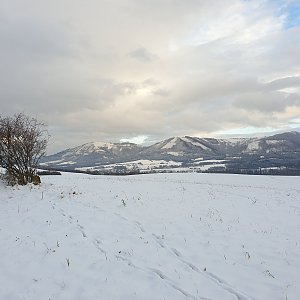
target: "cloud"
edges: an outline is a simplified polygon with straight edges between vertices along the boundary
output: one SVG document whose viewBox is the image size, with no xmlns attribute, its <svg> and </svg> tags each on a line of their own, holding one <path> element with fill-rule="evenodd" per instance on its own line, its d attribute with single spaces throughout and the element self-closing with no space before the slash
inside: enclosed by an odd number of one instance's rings
<svg viewBox="0 0 300 300">
<path fill-rule="evenodd" d="M 286 77 L 274 80 L 266 84 L 265 87 L 268 89 L 274 90 L 278 90 L 283 89 L 296 87 L 300 88 L 300 76 L 288 76 L 290 77 Z"/>
<path fill-rule="evenodd" d="M 56 0 L 44 2 L 13 0 L 3 3 L 0 15 L 0 96 L 1 114 L 12 114 L 21 110 L 48 122 L 52 138 L 49 152 L 93 140 L 115 141 L 141 136 L 149 136 L 152 140 L 177 135 L 196 134 L 213 135 L 222 130 L 239 131 L 243 128 L 288 128 L 300 119 L 300 63 L 298 58 L 300 51 L 300 27 L 297 21 L 296 1 L 281 0 L 275 1 L 253 1 L 231 0 L 226 1 L 168 0 L 124 0 L 120 1 L 96 0 L 75 3 L 70 0 Z"/>
<path fill-rule="evenodd" d="M 150 62 L 158 58 L 157 57 L 157 56 L 148 51 L 146 48 L 140 47 L 142 48 L 137 48 L 137 49 L 129 53 L 129 56 L 142 62 Z"/>
<path fill-rule="evenodd" d="M 234 103 L 237 107 L 242 108 L 245 110 L 254 111 L 260 111 L 265 113 L 282 112 L 289 107 L 296 106 L 300 106 L 300 94 L 289 94 L 277 92 L 269 93 L 264 93 L 260 92 L 254 93 L 249 93 L 242 96 L 237 99 Z"/>
</svg>

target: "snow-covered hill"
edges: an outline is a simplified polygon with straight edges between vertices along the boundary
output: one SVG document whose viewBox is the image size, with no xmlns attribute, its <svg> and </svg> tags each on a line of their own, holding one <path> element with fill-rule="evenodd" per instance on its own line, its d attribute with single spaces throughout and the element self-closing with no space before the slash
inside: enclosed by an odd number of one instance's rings
<svg viewBox="0 0 300 300">
<path fill-rule="evenodd" d="M 135 156 L 139 152 L 141 147 L 135 144 L 131 143 L 112 143 L 96 142 L 92 142 L 77 147 L 65 150 L 53 155 L 47 157 L 43 159 L 42 165 L 61 168 L 80 167 L 86 167 L 111 163 L 117 162 L 121 162 Z"/>
<path fill-rule="evenodd" d="M 173 171 L 175 165 L 175 171 L 182 170 L 194 170 L 199 171 L 213 168 L 233 170 L 270 168 L 290 168 L 300 170 L 300 133 L 296 132 L 290 132 L 263 138 L 235 139 L 220 139 L 191 137 L 187 136 L 183 137 L 173 137 L 155 144 L 147 147 L 143 147 L 130 143 L 89 143 L 51 155 L 43 159 L 41 166 L 57 169 L 74 170 L 105 171 L 114 169 L 118 172 L 123 170 L 129 166 L 134 165 L 134 169 L 145 171 L 145 166 L 140 163 L 134 164 L 131 162 L 142 162 L 149 161 L 152 169 L 161 170 L 163 165 L 165 170 L 171 166 Z M 206 161 L 209 160 L 214 161 L 214 163 L 200 164 L 200 160 Z M 220 165 L 215 162 L 218 160 L 223 162 Z M 211 168 L 206 167 L 211 164 Z"/>
<path fill-rule="evenodd" d="M 57 300 L 132 299 L 156 300 L 161 299 L 214 299 L 218 300 L 277 299 L 300 299 L 300 190 L 298 177 L 266 177 L 193 173 L 195 174 L 159 174 L 119 177 L 94 176 L 82 174 L 64 174 L 60 176 L 44 176 L 42 186 L 6 187 L 0 182 L 0 300 L 27 300 L 53 299 Z"/>
</svg>

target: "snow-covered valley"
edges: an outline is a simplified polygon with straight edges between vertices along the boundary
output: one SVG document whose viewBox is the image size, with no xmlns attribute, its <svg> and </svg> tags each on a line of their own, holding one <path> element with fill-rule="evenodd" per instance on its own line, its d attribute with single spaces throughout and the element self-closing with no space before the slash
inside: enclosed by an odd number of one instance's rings
<svg viewBox="0 0 300 300">
<path fill-rule="evenodd" d="M 114 176 L 95 176 L 83 174 L 64 174 L 60 176 L 44 176 L 41 186 L 7 187 L 0 181 L 0 300 L 35 300 L 142 299 L 242 299 L 300 299 L 300 196 L 299 177 L 250 176 L 190 173 L 186 174 L 155 174 L 120 177 Z"/>
</svg>

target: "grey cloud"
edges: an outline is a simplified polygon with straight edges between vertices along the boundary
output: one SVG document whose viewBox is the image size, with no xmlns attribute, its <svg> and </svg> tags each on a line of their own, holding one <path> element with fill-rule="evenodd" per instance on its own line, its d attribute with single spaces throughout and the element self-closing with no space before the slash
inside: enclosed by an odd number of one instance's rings
<svg viewBox="0 0 300 300">
<path fill-rule="evenodd" d="M 157 59 L 158 57 L 154 54 L 149 51 L 145 48 L 141 47 L 142 48 L 138 48 L 131 52 L 129 54 L 130 57 L 142 62 L 150 62 Z"/>
<path fill-rule="evenodd" d="M 282 78 L 275 80 L 272 81 L 264 85 L 268 89 L 276 90 L 288 88 L 293 87 L 300 87 L 300 76 L 290 76 L 288 77 Z"/>
<path fill-rule="evenodd" d="M 282 71 L 283 66 L 290 72 L 297 72 L 299 75 L 299 64 L 295 60 L 297 56 L 300 52 L 300 26 L 289 29 L 289 30 L 282 32 L 274 39 L 273 44 L 267 54 L 268 58 L 267 62 L 269 63 L 268 67 L 273 70 Z"/>
<path fill-rule="evenodd" d="M 242 96 L 235 100 L 234 103 L 235 106 L 241 108 L 254 111 L 259 111 L 268 113 L 275 112 L 280 112 L 284 111 L 287 107 L 292 106 L 300 106 L 300 95 L 296 94 L 289 94 L 278 92 L 263 93 L 259 92 L 254 93 L 249 93 Z"/>
<path fill-rule="evenodd" d="M 167 97 L 170 96 L 170 91 L 165 89 L 161 89 L 163 88 L 155 90 L 154 90 L 153 94 L 159 96 L 163 97 Z"/>
<path fill-rule="evenodd" d="M 62 56 L 67 57 L 72 56 L 74 53 L 72 48 L 69 42 L 70 42 L 68 34 L 61 27 L 56 24 L 46 23 L 41 23 L 37 20 L 24 18 L 19 19 L 7 19 L 0 25 L 0 36 L 1 42 L 0 53 L 1 57 L 9 60 L 13 59 L 18 63 L 40 63 L 46 60 L 54 60 Z"/>
<path fill-rule="evenodd" d="M 149 78 L 145 80 L 144 79 L 143 84 L 150 86 L 154 86 L 154 87 L 160 84 L 159 83 L 159 82 L 153 78 Z"/>
</svg>

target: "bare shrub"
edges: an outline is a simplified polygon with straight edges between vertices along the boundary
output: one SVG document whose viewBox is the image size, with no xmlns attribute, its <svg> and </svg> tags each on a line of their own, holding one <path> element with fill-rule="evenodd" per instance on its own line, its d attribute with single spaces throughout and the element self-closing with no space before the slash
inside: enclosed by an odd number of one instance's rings
<svg viewBox="0 0 300 300">
<path fill-rule="evenodd" d="M 11 117 L 0 117 L 0 166 L 6 169 L 6 179 L 9 184 L 16 184 L 25 185 L 34 181 L 36 182 L 40 181 L 36 177 L 36 169 L 41 158 L 45 153 L 49 136 L 48 135 L 45 125 L 34 118 L 31 118 L 22 113 L 18 113 Z"/>
</svg>

